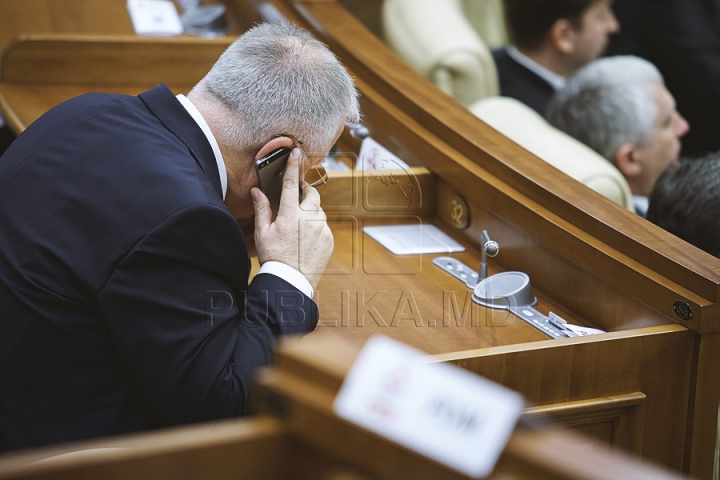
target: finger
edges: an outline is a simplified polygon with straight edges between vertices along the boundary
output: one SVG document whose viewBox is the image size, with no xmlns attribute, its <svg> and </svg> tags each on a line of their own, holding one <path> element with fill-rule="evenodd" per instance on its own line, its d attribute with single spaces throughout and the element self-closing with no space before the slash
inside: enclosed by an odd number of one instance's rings
<svg viewBox="0 0 720 480">
<path fill-rule="evenodd" d="M 306 182 L 303 182 L 302 193 L 302 200 L 299 206 L 304 210 L 316 210 L 320 208 L 321 202 L 321 198 L 316 188 L 313 187 Z"/>
<path fill-rule="evenodd" d="M 252 198 L 255 215 L 255 232 L 261 232 L 268 228 L 272 220 L 272 212 L 269 201 L 263 192 L 258 188 L 253 187 L 250 192 Z"/>
<path fill-rule="evenodd" d="M 285 209 L 292 208 L 297 209 L 299 204 L 300 166 L 304 160 L 301 148 L 294 148 L 288 160 L 284 177 L 279 210 L 278 215 Z"/>
</svg>

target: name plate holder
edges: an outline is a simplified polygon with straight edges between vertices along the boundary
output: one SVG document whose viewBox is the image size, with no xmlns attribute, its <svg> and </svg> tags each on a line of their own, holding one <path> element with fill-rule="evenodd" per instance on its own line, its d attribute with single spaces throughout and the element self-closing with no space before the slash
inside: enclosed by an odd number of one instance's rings
<svg viewBox="0 0 720 480">
<path fill-rule="evenodd" d="M 384 336 L 376 336 L 368 340 L 349 372 L 334 402 L 334 411 L 341 417 L 473 478 L 483 478 L 491 473 L 517 423 L 524 405 L 522 397 L 513 391 L 451 365 L 439 363 L 429 363 L 425 354 Z"/>
</svg>

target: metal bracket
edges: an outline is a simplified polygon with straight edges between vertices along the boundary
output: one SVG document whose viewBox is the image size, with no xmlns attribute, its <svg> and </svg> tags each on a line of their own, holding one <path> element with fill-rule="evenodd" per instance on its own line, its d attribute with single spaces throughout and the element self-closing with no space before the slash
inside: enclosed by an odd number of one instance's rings
<svg viewBox="0 0 720 480">
<path fill-rule="evenodd" d="M 433 259 L 433 264 L 434 264 L 461 281 L 469 288 L 474 289 L 478 282 L 479 276 L 478 272 L 472 269 L 463 263 L 454 258 L 445 256 L 441 256 Z"/>
</svg>

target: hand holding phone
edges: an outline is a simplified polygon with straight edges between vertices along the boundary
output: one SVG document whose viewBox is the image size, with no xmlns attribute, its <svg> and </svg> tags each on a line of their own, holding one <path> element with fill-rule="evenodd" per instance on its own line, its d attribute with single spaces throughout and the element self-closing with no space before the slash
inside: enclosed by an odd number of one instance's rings
<svg viewBox="0 0 720 480">
<path fill-rule="evenodd" d="M 333 238 L 324 212 L 320 205 L 321 200 L 317 190 L 308 184 L 304 185 L 302 200 L 298 194 L 298 187 L 303 181 L 299 178 L 303 156 L 298 147 L 293 155 L 291 150 L 288 155 L 280 149 L 256 162 L 259 177 L 263 178 L 262 183 L 263 193 L 254 188 L 251 191 L 255 212 L 255 230 L 254 235 L 258 258 L 261 265 L 268 261 L 278 261 L 296 269 L 310 282 L 312 288 L 316 288 L 332 254 L 333 248 Z M 280 190 L 278 194 L 271 193 L 277 184 Z M 278 207 L 271 207 L 271 203 L 277 203 Z M 282 203 L 282 212 L 277 211 Z M 274 200 L 271 195 L 278 199 Z"/>
</svg>

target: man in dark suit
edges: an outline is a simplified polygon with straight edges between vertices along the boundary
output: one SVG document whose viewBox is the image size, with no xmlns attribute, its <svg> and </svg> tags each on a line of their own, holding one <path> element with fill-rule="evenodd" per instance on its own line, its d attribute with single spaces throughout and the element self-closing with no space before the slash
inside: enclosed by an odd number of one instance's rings
<svg viewBox="0 0 720 480">
<path fill-rule="evenodd" d="M 612 39 L 608 50 L 611 55 L 630 54 L 645 58 L 655 64 L 664 77 L 668 88 L 677 101 L 678 110 L 694 126 L 683 142 L 683 155 L 700 155 L 720 150 L 720 49 L 720 0 L 622 0 L 615 5 L 618 16 L 623 25 L 623 31 Z"/>
<path fill-rule="evenodd" d="M 532 108 L 544 117 L 549 99 L 555 91 L 563 87 L 566 79 L 583 66 L 599 57 L 606 47 L 609 35 L 620 29 L 611 9 L 612 0 L 505 0 L 505 15 L 512 42 L 509 46 L 493 52 L 500 80 L 500 95 L 517 99 Z"/>
<path fill-rule="evenodd" d="M 302 151 L 327 153 L 347 121 L 358 121 L 357 95 L 351 78 L 333 55 L 306 32 L 289 25 L 261 25 L 244 34 L 221 57 L 205 78 L 185 98 L 162 85 L 136 96 L 88 94 L 52 108 L 18 137 L 0 162 L 0 451 L 245 414 L 248 389 L 254 369 L 271 361 L 275 336 L 311 332 L 319 314 L 311 297 L 332 252 L 332 238 L 316 190 L 300 179 L 312 162 Z M 255 161 L 280 147 L 293 148 L 285 175 L 280 209 L 273 222 L 268 199 L 258 187 Z M 250 260 L 241 226 L 254 221 L 254 242 L 262 269 L 249 284 Z"/>
</svg>

